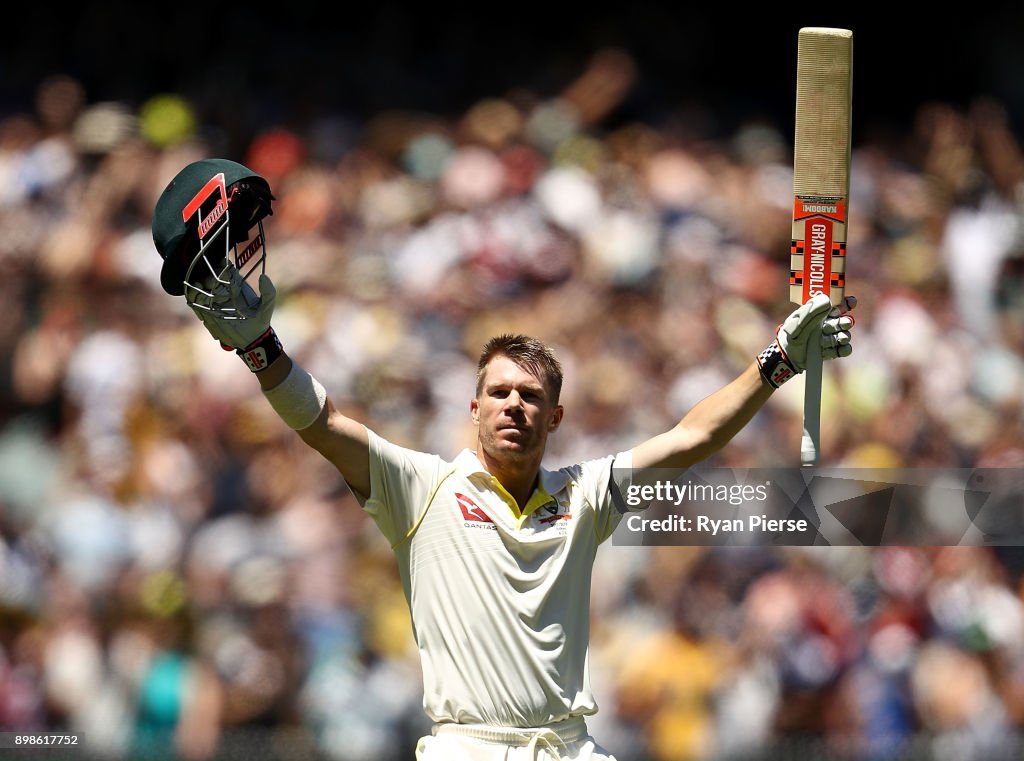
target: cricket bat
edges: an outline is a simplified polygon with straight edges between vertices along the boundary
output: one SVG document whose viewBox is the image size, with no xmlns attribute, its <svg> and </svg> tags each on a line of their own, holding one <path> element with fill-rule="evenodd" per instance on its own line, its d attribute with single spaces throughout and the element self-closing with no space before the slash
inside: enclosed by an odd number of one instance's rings
<svg viewBox="0 0 1024 761">
<path fill-rule="evenodd" d="M 851 152 L 852 76 L 852 31 L 838 28 L 807 27 L 799 29 L 794 150 L 794 203 L 793 207 L 790 282 L 790 300 L 800 306 L 818 293 L 829 294 L 833 306 L 841 303 L 844 295 Z M 803 466 L 813 466 L 819 461 L 822 364 L 821 351 L 815 346 L 809 354 L 805 377 L 801 462 Z"/>
</svg>

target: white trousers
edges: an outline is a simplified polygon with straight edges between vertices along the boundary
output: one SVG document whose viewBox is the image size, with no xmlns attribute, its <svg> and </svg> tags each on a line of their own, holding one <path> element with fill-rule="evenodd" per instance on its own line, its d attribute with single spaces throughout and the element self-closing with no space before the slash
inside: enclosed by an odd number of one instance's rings
<svg viewBox="0 0 1024 761">
<path fill-rule="evenodd" d="M 614 757 L 589 736 L 584 718 L 573 718 L 550 726 L 534 728 L 517 728 L 464 724 L 439 724 L 434 726 L 432 735 L 421 738 L 417 746 L 416 761 L 615 761 Z"/>
</svg>

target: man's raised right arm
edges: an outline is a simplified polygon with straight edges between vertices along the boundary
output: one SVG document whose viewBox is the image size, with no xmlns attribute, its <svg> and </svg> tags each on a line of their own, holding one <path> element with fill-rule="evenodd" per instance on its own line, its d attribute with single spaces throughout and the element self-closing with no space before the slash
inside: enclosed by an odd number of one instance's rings
<svg viewBox="0 0 1024 761">
<path fill-rule="evenodd" d="M 300 418 L 294 421 L 289 418 L 289 410 L 306 408 L 308 419 L 315 411 L 313 405 L 323 405 L 311 424 L 295 429 L 304 442 L 317 451 L 337 468 L 350 488 L 365 498 L 370 495 L 369 444 L 367 430 L 363 424 L 346 416 L 340 412 L 322 390 L 322 386 L 283 352 L 281 356 L 263 371 L 255 373 L 265 395 L 286 424 L 293 428 L 306 422 Z"/>
<path fill-rule="evenodd" d="M 301 438 L 336 467 L 350 488 L 364 498 L 370 496 L 369 437 L 364 425 L 343 415 L 330 401 L 322 384 L 286 354 L 271 324 L 277 291 L 267 274 L 260 275 L 258 296 L 233 268 L 228 283 L 220 282 L 212 286 L 211 300 L 190 305 L 212 336 L 226 347 L 233 348 L 257 378 L 264 395 L 283 422 L 298 433 Z"/>
</svg>

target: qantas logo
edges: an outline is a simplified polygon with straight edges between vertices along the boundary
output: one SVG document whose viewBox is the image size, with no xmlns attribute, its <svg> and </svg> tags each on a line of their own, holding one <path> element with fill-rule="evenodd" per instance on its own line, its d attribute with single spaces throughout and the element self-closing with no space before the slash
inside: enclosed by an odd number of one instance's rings
<svg viewBox="0 0 1024 761">
<path fill-rule="evenodd" d="M 464 494 L 456 492 L 455 494 L 456 500 L 465 520 L 469 522 L 494 524 L 491 519 L 470 497 Z"/>
</svg>

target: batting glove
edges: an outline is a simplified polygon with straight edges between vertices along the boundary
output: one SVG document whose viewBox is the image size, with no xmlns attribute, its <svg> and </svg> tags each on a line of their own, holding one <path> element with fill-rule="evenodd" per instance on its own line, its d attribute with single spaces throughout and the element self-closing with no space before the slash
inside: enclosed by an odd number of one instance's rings
<svg viewBox="0 0 1024 761">
<path fill-rule="evenodd" d="M 259 296 L 232 265 L 229 281 L 215 280 L 211 287 L 205 290 L 207 294 L 196 298 L 190 306 L 213 337 L 228 349 L 245 349 L 261 339 L 269 331 L 276 298 L 276 290 L 269 276 L 264 273 L 259 276 Z"/>
<path fill-rule="evenodd" d="M 846 296 L 840 306 L 831 306 L 829 295 L 818 294 L 792 312 L 777 329 L 775 340 L 756 357 L 762 375 L 772 387 L 777 388 L 806 369 L 809 352 L 818 349 L 825 360 L 848 356 L 852 353 L 850 329 L 854 326 L 854 317 L 848 312 L 854 308 L 857 300 L 854 296 Z"/>
</svg>

